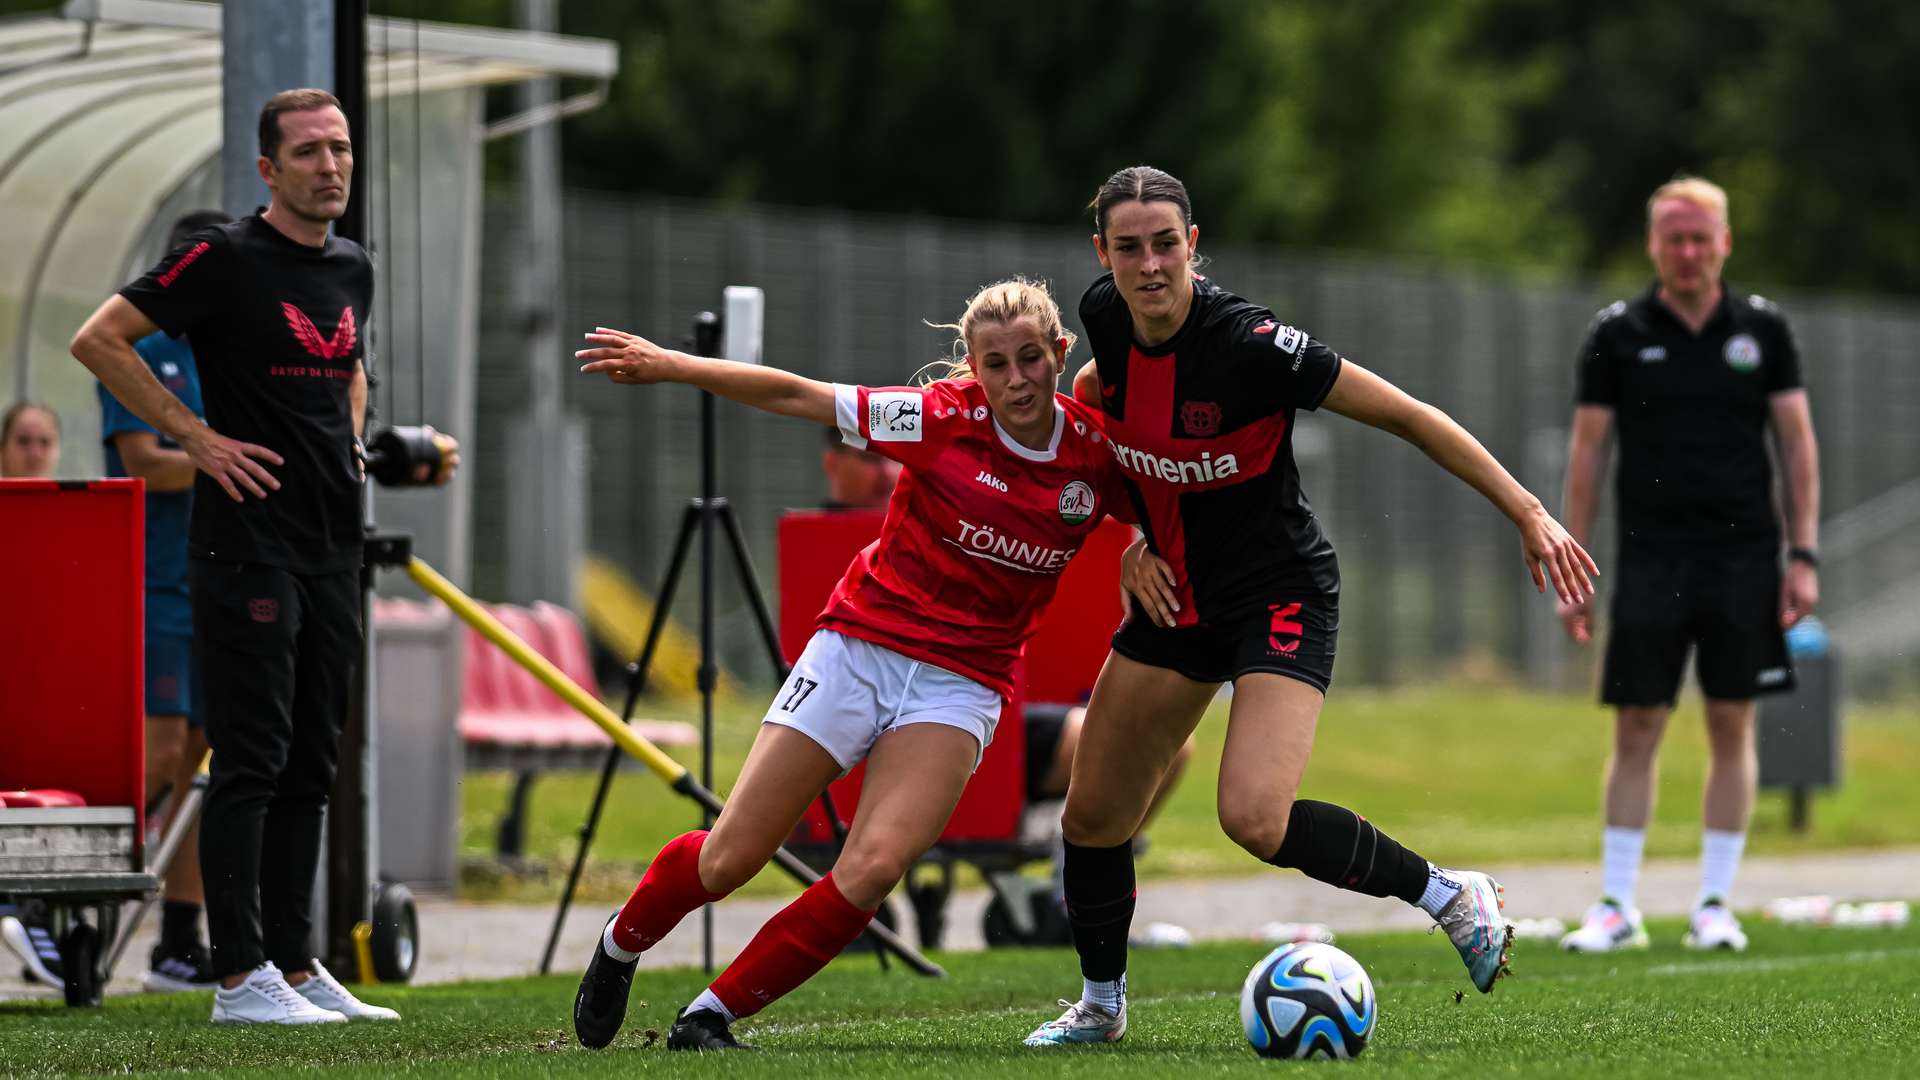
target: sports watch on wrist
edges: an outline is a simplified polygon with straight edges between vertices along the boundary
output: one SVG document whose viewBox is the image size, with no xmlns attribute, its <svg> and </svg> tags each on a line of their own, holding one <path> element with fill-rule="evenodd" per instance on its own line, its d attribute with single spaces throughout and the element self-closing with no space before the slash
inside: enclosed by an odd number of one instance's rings
<svg viewBox="0 0 1920 1080">
<path fill-rule="evenodd" d="M 1802 562 L 1816 569 L 1819 565 L 1818 553 L 1812 548 L 1795 546 L 1788 549 L 1787 554 L 1788 560 Z"/>
</svg>

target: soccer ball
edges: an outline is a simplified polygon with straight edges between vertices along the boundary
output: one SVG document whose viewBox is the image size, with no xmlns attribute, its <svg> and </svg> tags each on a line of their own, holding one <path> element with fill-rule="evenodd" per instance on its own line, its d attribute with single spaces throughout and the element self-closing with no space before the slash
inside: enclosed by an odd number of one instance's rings
<svg viewBox="0 0 1920 1080">
<path fill-rule="evenodd" d="M 1327 943 L 1304 942 L 1281 945 L 1253 967 L 1242 988 L 1240 1010 L 1244 1032 L 1256 1054 L 1273 1058 L 1309 1058 L 1320 1054 L 1340 1060 L 1355 1057 L 1364 1050 L 1379 1018 L 1376 999 L 1368 974 L 1349 954 Z"/>
</svg>

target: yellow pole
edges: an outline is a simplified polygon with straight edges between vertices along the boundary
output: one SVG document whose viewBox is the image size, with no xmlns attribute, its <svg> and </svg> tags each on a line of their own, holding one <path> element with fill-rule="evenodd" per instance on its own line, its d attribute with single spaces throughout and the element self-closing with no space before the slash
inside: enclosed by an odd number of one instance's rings
<svg viewBox="0 0 1920 1080">
<path fill-rule="evenodd" d="M 421 559 L 414 557 L 407 565 L 408 572 L 422 588 L 445 603 L 449 608 L 586 717 L 602 728 L 621 748 L 671 785 L 685 777 L 687 769 L 633 730 L 600 701 L 577 684 Z"/>
</svg>

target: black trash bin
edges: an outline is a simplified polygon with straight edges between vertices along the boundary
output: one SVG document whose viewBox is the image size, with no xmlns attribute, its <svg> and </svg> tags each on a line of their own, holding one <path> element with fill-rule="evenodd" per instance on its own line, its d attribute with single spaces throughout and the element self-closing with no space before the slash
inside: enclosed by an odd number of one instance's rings
<svg viewBox="0 0 1920 1080">
<path fill-rule="evenodd" d="M 1797 685 L 1790 693 L 1761 697 L 1756 720 L 1760 787 L 1787 789 L 1790 797 L 1790 823 L 1795 830 L 1803 830 L 1808 824 L 1809 797 L 1812 789 L 1838 786 L 1841 768 L 1841 727 L 1838 662 L 1827 629 L 1819 619 L 1807 616 L 1786 632 Z"/>
</svg>

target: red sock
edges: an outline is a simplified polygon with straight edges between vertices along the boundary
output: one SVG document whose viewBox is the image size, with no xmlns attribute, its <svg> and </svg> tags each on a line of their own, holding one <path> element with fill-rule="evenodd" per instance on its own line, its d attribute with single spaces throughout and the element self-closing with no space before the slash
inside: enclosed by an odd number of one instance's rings
<svg viewBox="0 0 1920 1080">
<path fill-rule="evenodd" d="M 710 989 L 736 1018 L 748 1017 L 805 982 L 833 959 L 867 927 L 876 912 L 859 910 L 843 896 L 829 873 L 766 923 L 736 959 L 712 983 Z"/>
<path fill-rule="evenodd" d="M 620 948 L 635 952 L 643 952 L 669 933 L 687 914 L 704 904 L 723 899 L 726 894 L 707 892 L 698 874 L 699 854 L 709 832 L 697 830 L 680 835 L 666 844 L 651 863 L 641 881 L 613 921 L 612 939 Z"/>
</svg>

